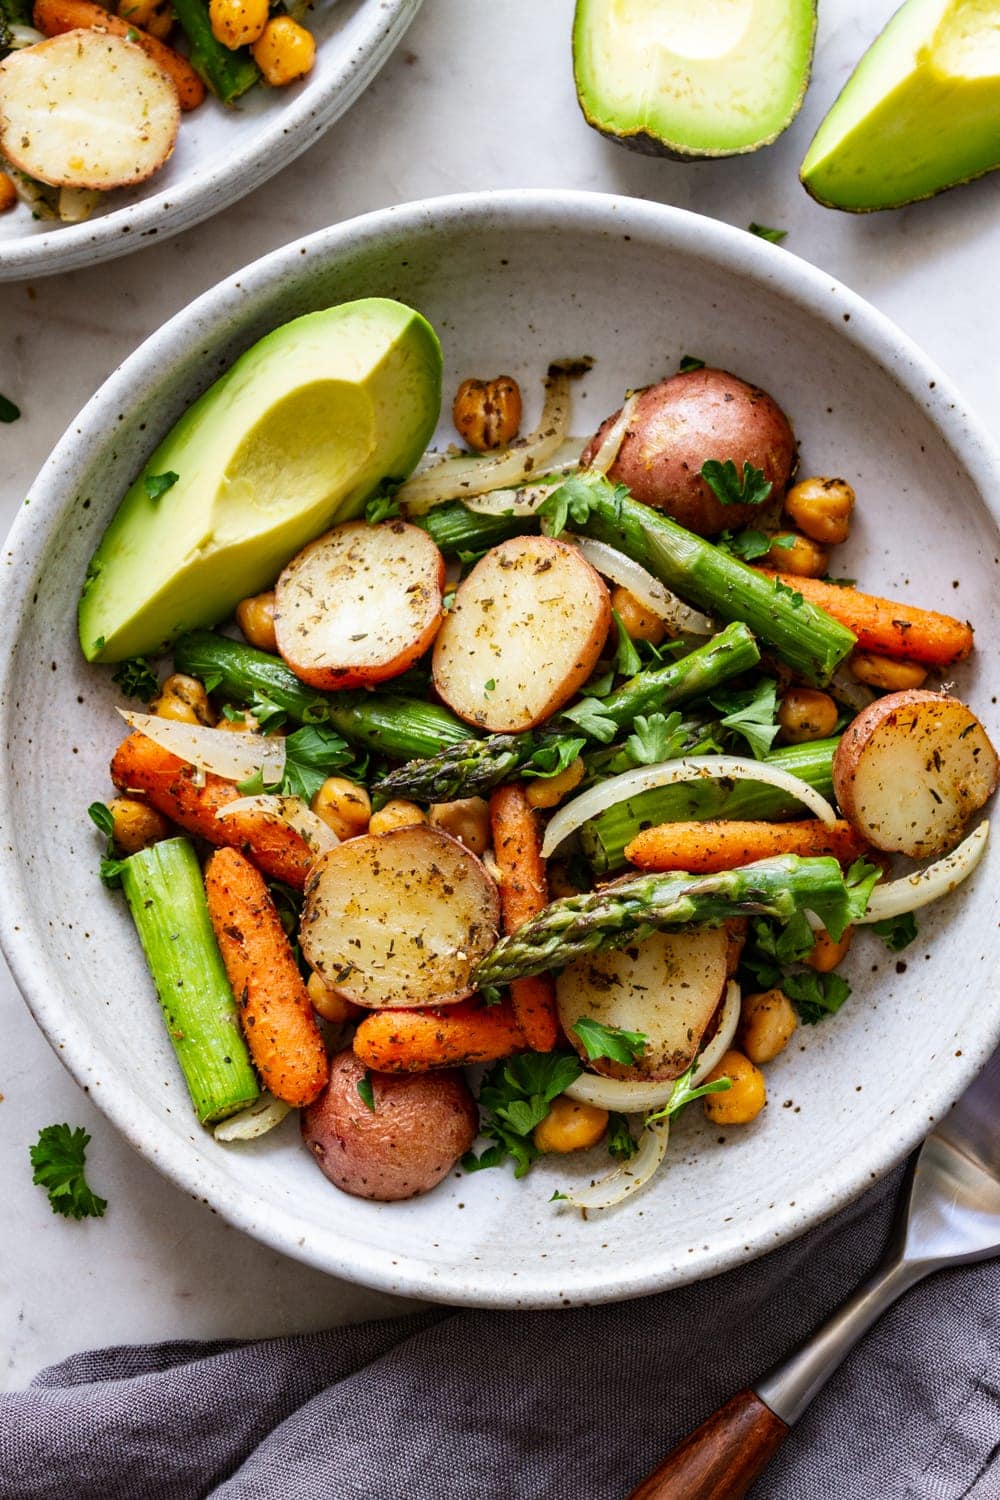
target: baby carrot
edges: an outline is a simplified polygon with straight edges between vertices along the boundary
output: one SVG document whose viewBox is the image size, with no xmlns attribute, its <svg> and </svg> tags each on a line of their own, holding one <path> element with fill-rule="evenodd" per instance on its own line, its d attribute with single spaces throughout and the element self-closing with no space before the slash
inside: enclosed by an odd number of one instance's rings
<svg viewBox="0 0 1000 1500">
<path fill-rule="evenodd" d="M 490 808 L 494 854 L 501 873 L 500 895 L 504 930 L 509 934 L 548 905 L 549 895 L 545 863 L 541 857 L 541 828 L 538 814 L 528 801 L 522 784 L 511 784 L 496 788 L 491 797 Z M 560 1033 L 554 987 L 549 976 L 541 975 L 514 981 L 510 988 L 514 1014 L 529 1049 L 546 1053 L 556 1046 Z"/>
<path fill-rule="evenodd" d="M 625 848 L 626 859 L 641 869 L 658 872 L 683 871 L 702 874 L 732 869 L 771 856 L 790 853 L 802 856 L 831 855 L 843 863 L 849 863 L 867 851 L 867 844 L 844 819 L 828 827 L 818 819 L 784 822 L 711 820 L 702 822 L 679 822 L 658 825 L 638 833 Z"/>
<path fill-rule="evenodd" d="M 801 594 L 808 603 L 818 606 L 856 634 L 858 649 L 935 666 L 948 666 L 967 657 L 973 648 L 973 630 L 968 624 L 947 615 L 863 593 L 853 588 L 836 585 L 820 579 L 780 574 L 773 574 L 786 586 Z"/>
<path fill-rule="evenodd" d="M 382 1009 L 371 1013 L 358 1027 L 353 1040 L 353 1051 L 367 1066 L 377 1071 L 393 1073 L 425 1071 L 492 1061 L 510 1056 L 525 1049 L 526 1042 L 517 1023 L 512 1005 L 507 1002 L 487 1007 L 474 1001 L 467 1001 L 437 1009 Z"/>
</svg>

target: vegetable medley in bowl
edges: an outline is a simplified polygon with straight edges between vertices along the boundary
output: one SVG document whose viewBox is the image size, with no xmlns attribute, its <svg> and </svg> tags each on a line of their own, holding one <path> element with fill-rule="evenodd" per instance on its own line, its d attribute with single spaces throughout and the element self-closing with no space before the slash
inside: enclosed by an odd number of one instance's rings
<svg viewBox="0 0 1000 1500">
<path fill-rule="evenodd" d="M 371 298 L 304 315 L 260 340 L 180 419 L 129 490 L 89 567 L 78 619 L 84 656 L 112 668 L 129 732 L 110 758 L 115 795 L 89 809 L 107 844 L 100 875 L 128 901 L 196 1116 L 229 1151 L 299 1111 L 304 1143 L 334 1186 L 365 1199 L 398 1200 L 429 1191 L 455 1169 L 528 1171 L 542 1158 L 586 1151 L 587 1172 L 557 1186 L 552 1198 L 586 1210 L 608 1209 L 639 1192 L 665 1161 L 671 1119 L 691 1105 L 722 1127 L 748 1125 L 765 1107 L 768 1068 L 813 1025 L 833 1026 L 851 991 L 839 968 L 852 943 L 904 948 L 915 937 L 918 911 L 974 872 L 989 832 L 978 816 L 997 786 L 998 756 L 973 708 L 954 693 L 951 677 L 973 650 L 973 626 L 935 608 L 885 599 L 836 574 L 836 549 L 849 535 L 857 496 L 839 476 L 798 474 L 794 416 L 744 376 L 686 356 L 679 371 L 632 393 L 590 438 L 574 435 L 573 389 L 589 361 L 556 359 L 544 375 L 544 408 L 534 430 L 522 435 L 522 392 L 510 376 L 477 369 L 452 394 L 457 447 L 426 454 L 441 402 L 441 349 L 426 320 L 393 300 Z"/>
</svg>

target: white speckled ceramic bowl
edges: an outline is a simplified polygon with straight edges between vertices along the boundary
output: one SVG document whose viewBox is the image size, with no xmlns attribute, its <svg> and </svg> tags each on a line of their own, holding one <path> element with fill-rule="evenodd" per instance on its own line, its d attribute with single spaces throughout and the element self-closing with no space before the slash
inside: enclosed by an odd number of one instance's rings
<svg viewBox="0 0 1000 1500">
<path fill-rule="evenodd" d="M 130 253 L 155 237 L 161 239 L 199 223 L 260 186 L 311 146 L 352 104 L 384 64 L 417 13 L 422 0 L 319 0 L 307 22 L 317 41 L 316 64 L 306 80 L 279 91 L 259 86 L 229 109 L 210 95 L 197 111 L 183 117 L 174 153 L 167 165 L 143 185 L 109 194 L 106 208 L 82 224 L 64 225 L 34 218 L 26 205 L 0 217 L 0 282 L 67 271 Z"/>
<path fill-rule="evenodd" d="M 86 804 L 108 791 L 106 764 L 121 731 L 107 672 L 86 667 L 77 652 L 73 612 L 88 557 L 132 476 L 169 425 L 242 349 L 284 320 L 342 299 L 378 293 L 414 303 L 441 332 L 448 390 L 468 374 L 515 373 L 537 411 L 540 375 L 551 357 L 593 354 L 596 363 L 576 401 L 574 430 L 587 433 L 619 400 L 623 389 L 663 375 L 687 351 L 762 383 L 792 415 L 807 471 L 844 474 L 860 494 L 854 536 L 836 566 L 875 589 L 969 616 L 985 642 L 995 639 L 998 612 L 996 495 L 1000 494 L 1000 464 L 956 394 L 912 344 L 870 306 L 795 256 L 727 226 L 655 204 L 576 193 L 527 192 L 447 198 L 380 212 L 320 233 L 268 256 L 206 294 L 142 345 L 81 412 L 45 467 L 11 535 L 5 570 L 7 643 L 2 714 L 4 946 L 35 1018 L 73 1074 L 143 1155 L 234 1224 L 294 1257 L 383 1289 L 481 1305 L 555 1305 L 629 1297 L 711 1274 L 770 1249 L 831 1213 L 902 1157 L 941 1115 L 989 1054 L 1000 1031 L 996 850 L 971 883 L 922 919 L 919 940 L 896 961 L 870 933 L 857 941 L 849 966 L 856 993 L 835 1021 L 803 1030 L 768 1071 L 770 1106 L 753 1127 L 722 1133 L 693 1109 L 674 1130 L 668 1166 L 649 1190 L 615 1212 L 587 1220 L 548 1201 L 570 1172 L 592 1172 L 599 1162 L 544 1161 L 521 1185 L 506 1170 L 452 1177 L 427 1198 L 384 1207 L 338 1194 L 301 1149 L 295 1120 L 250 1147 L 222 1148 L 194 1122 L 123 902 L 97 882 L 98 840 L 85 815 Z M 959 685 L 998 736 L 1000 717 L 981 659 L 961 671 Z"/>
</svg>

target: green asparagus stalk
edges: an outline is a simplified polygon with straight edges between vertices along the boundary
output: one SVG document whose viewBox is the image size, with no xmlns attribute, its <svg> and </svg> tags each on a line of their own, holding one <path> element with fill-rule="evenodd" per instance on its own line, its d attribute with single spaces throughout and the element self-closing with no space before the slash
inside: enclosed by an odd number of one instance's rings
<svg viewBox="0 0 1000 1500">
<path fill-rule="evenodd" d="M 487 515 L 472 511 L 463 502 L 456 500 L 435 507 L 424 515 L 412 518 L 412 524 L 425 530 L 445 556 L 453 556 L 461 552 L 477 552 L 482 551 L 512 537 L 529 532 L 537 532 L 539 525 L 537 517 L 511 514 L 505 515 Z"/>
<path fill-rule="evenodd" d="M 650 789 L 617 804 L 581 826 L 579 833 L 581 848 L 599 879 L 626 867 L 625 847 L 638 832 L 661 823 L 710 819 L 776 819 L 801 814 L 801 804 L 778 788 L 749 780 L 732 783 L 707 778 Z M 766 763 L 794 774 L 825 796 L 832 797 L 832 761 L 839 740 L 831 739 L 787 747 L 766 757 Z"/>
<path fill-rule="evenodd" d="M 178 22 L 188 41 L 190 62 L 210 90 L 225 104 L 230 104 L 256 84 L 261 74 L 248 49 L 231 51 L 217 40 L 212 31 L 206 0 L 174 0 L 173 7 Z"/>
<path fill-rule="evenodd" d="M 830 857 L 806 858 L 786 854 L 716 874 L 695 876 L 687 873 L 646 874 L 627 877 L 594 892 L 555 901 L 497 944 L 479 965 L 473 977 L 477 988 L 492 988 L 566 964 L 575 959 L 603 949 L 623 947 L 640 933 L 655 930 L 678 930 L 694 925 L 715 925 L 738 916 L 765 916 L 785 923 L 800 910 L 811 910 L 822 916 L 831 931 L 842 930 L 848 914 L 848 894 L 840 864 Z"/>
<path fill-rule="evenodd" d="M 122 885 L 158 994 L 167 1030 L 201 1124 L 221 1120 L 250 1104 L 259 1096 L 259 1087 L 239 1025 L 237 1009 L 209 917 L 200 867 L 192 845 L 182 837 L 163 841 L 129 857 L 123 864 Z"/>
<path fill-rule="evenodd" d="M 377 783 L 374 790 L 381 797 L 404 797 L 437 802 L 485 792 L 512 776 L 542 746 L 566 735 L 579 735 L 608 742 L 617 731 L 630 726 L 638 715 L 665 710 L 710 692 L 729 679 L 754 667 L 761 658 L 753 637 L 745 626 L 733 623 L 704 646 L 667 665 L 640 672 L 603 700 L 586 700 L 587 713 L 580 712 L 580 705 L 551 721 L 543 734 L 496 735 L 443 750 L 440 754 L 402 766 Z"/>
<path fill-rule="evenodd" d="M 296 723 L 327 723 L 353 745 L 399 759 L 433 756 L 444 747 L 468 741 L 472 736 L 471 727 L 442 707 L 401 695 L 354 692 L 322 693 L 303 684 L 279 658 L 206 630 L 197 630 L 181 638 L 173 648 L 176 669 L 206 681 L 232 701 L 251 706 L 256 698 L 274 705 Z"/>
</svg>

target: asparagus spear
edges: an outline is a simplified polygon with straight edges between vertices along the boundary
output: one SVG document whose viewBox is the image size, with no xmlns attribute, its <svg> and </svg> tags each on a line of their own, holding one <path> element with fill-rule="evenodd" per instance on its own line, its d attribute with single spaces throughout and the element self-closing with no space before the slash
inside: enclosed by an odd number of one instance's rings
<svg viewBox="0 0 1000 1500">
<path fill-rule="evenodd" d="M 478 552 L 489 548 L 511 537 L 538 530 L 539 524 L 537 517 L 511 514 L 505 515 L 487 515 L 472 511 L 463 502 L 456 500 L 435 507 L 424 515 L 412 518 L 411 524 L 426 530 L 444 555 L 453 556 L 461 552 Z"/>
<path fill-rule="evenodd" d="M 580 844 L 596 875 L 602 877 L 626 867 L 624 848 L 639 831 L 660 823 L 718 818 L 753 818 L 774 819 L 789 816 L 801 810 L 798 802 L 777 788 L 748 780 L 731 784 L 708 778 L 650 789 L 613 806 L 580 827 Z M 795 774 L 828 798 L 832 795 L 832 762 L 838 739 L 829 739 L 787 747 L 767 757 L 765 762 Z"/>
<path fill-rule="evenodd" d="M 208 87 L 224 104 L 230 104 L 256 84 L 260 77 L 260 71 L 247 49 L 231 51 L 217 40 L 212 31 L 207 4 L 202 0 L 174 0 L 173 7 L 178 22 L 188 41 L 190 62 Z"/>
<path fill-rule="evenodd" d="M 223 1119 L 252 1103 L 259 1096 L 259 1087 L 239 1025 L 237 1010 L 209 917 L 200 867 L 192 845 L 186 840 L 175 837 L 136 853 L 123 862 L 122 885 L 155 983 L 168 1033 L 201 1124 Z"/>
<path fill-rule="evenodd" d="M 263 699 L 284 711 L 288 718 L 298 723 L 327 723 L 352 744 L 400 759 L 432 756 L 445 747 L 468 741 L 473 736 L 469 726 L 442 707 L 400 695 L 359 692 L 322 693 L 306 686 L 276 657 L 206 630 L 197 630 L 181 638 L 173 648 L 176 668 L 218 687 L 230 700 L 251 706 L 255 699 Z"/>
<path fill-rule="evenodd" d="M 745 626 L 733 623 L 705 645 L 669 665 L 640 672 L 604 700 L 587 700 L 586 714 L 578 706 L 550 722 L 544 734 L 494 735 L 448 748 L 437 755 L 402 766 L 377 783 L 374 789 L 379 796 L 416 798 L 429 801 L 443 801 L 487 791 L 510 777 L 542 746 L 570 733 L 608 742 L 617 731 L 631 725 L 637 715 L 663 710 L 710 692 L 725 681 L 755 666 L 761 660 L 755 641 Z"/>
<path fill-rule="evenodd" d="M 557 967 L 597 950 L 621 947 L 648 930 L 679 930 L 695 924 L 717 925 L 730 918 L 755 915 L 786 922 L 800 910 L 811 910 L 822 916 L 831 933 L 843 929 L 848 915 L 848 893 L 839 863 L 831 857 L 805 858 L 787 854 L 717 874 L 697 876 L 683 873 L 629 876 L 594 892 L 555 901 L 499 942 L 479 965 L 473 977 L 476 988 L 492 988 Z"/>
</svg>

